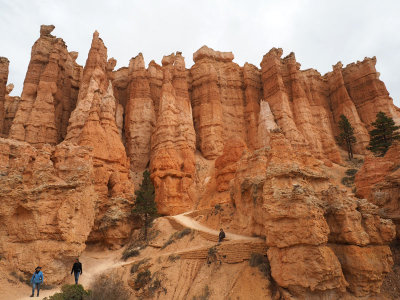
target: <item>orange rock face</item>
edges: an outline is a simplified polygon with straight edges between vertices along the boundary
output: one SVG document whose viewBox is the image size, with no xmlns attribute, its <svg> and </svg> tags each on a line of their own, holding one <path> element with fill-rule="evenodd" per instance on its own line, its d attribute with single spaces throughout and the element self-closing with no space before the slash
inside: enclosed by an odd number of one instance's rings
<svg viewBox="0 0 400 300">
<path fill-rule="evenodd" d="M 67 143 L 61 143 L 55 147 L 47 145 L 38 150 L 27 143 L 13 140 L 0 138 L 0 202 L 2 206 L 0 213 L 0 253 L 14 269 L 29 273 L 39 264 L 46 269 L 48 283 L 60 282 L 69 273 L 71 261 L 81 253 L 86 247 L 85 243 L 92 228 L 95 217 L 94 210 L 96 195 L 92 181 L 94 176 L 91 153 L 89 149 Z"/>
<path fill-rule="evenodd" d="M 215 51 L 205 46 L 204 46 L 192 55 L 195 62 L 190 71 L 192 78 L 192 96 L 193 116 L 195 127 L 197 134 L 197 143 L 198 147 L 204 156 L 209 159 L 213 159 L 222 154 L 224 143 L 227 139 L 233 136 L 237 136 L 247 141 L 246 136 L 244 113 L 243 73 L 240 67 L 236 64 L 232 62 L 233 58 L 233 53 Z"/>
<path fill-rule="evenodd" d="M 133 184 L 129 178 L 129 164 L 121 136 L 116 123 L 116 102 L 111 83 L 107 76 L 111 71 L 113 60 L 107 61 L 107 50 L 96 31 L 93 36 L 92 44 L 84 70 L 78 98 L 76 108 L 72 113 L 70 118 L 66 140 L 79 145 L 88 146 L 93 149 L 93 160 L 95 167 L 95 188 L 98 195 L 98 200 L 96 204 L 96 218 L 93 230 L 89 238 L 92 242 L 101 241 L 111 245 L 121 243 L 129 236 L 131 228 L 128 222 L 133 201 Z"/>
<path fill-rule="evenodd" d="M 150 157 L 151 137 L 154 129 L 155 121 L 155 111 L 153 101 L 151 96 L 148 71 L 145 69 L 144 60 L 142 54 L 140 54 L 136 57 L 131 59 L 129 70 L 129 98 L 126 109 L 125 126 L 126 143 L 128 155 L 130 159 L 130 166 L 133 171 L 142 171 L 149 165 Z"/>
<path fill-rule="evenodd" d="M 400 162 L 400 143 L 394 143 L 387 152 L 384 157 L 377 157 L 370 155 L 366 156 L 363 166 L 357 173 L 355 178 L 356 192 L 359 197 L 363 197 L 367 199 L 372 203 L 383 209 L 382 213 L 386 216 L 393 219 L 397 228 L 397 237 L 400 237 Z"/>
<path fill-rule="evenodd" d="M 4 57 L 0 57 L 0 137 L 3 133 L 5 114 L 5 104 L 6 88 L 8 77 L 8 71 L 9 63 L 8 59 Z"/>
<path fill-rule="evenodd" d="M 54 282 L 61 282 L 70 258 L 80 254 L 87 243 L 101 243 L 112 247 L 124 244 L 135 225 L 130 214 L 134 204 L 134 181 L 148 167 L 155 187 L 159 214 L 171 215 L 199 208 L 206 209 L 222 203 L 232 203 L 229 223 L 244 234 L 265 236 L 272 276 L 283 297 L 301 299 L 344 299 L 378 294 L 384 275 L 391 269 L 392 261 L 388 245 L 396 235 L 395 222 L 399 236 L 400 144 L 395 144 L 383 158 L 368 156 L 356 177 L 357 198 L 332 184 L 339 164 L 344 165 L 336 140 L 340 115 L 346 115 L 353 127 L 357 141 L 354 147 L 355 153 L 365 154 L 369 139 L 368 130 L 378 111 L 383 111 L 400 125 L 400 111 L 394 105 L 375 68 L 376 58 L 371 58 L 343 67 L 339 61 L 324 77 L 314 69 L 302 70 L 293 53 L 281 59 L 282 49 L 273 48 L 263 57 L 260 68 L 247 63 L 242 67 L 233 62 L 234 54 L 203 47 L 193 54 L 195 64 L 188 70 L 180 52 L 163 57 L 161 66 L 151 60 L 146 70 L 142 53 L 131 59 L 128 66 L 115 71 L 116 60 L 107 56 L 107 48 L 95 31 L 84 69 L 76 63 L 77 53 L 68 51 L 64 41 L 51 35 L 54 26 L 43 26 L 33 47 L 21 97 L 8 96 L 13 86 L 6 87 L 9 61 L 0 57 L 0 136 L 9 138 L 0 140 L 0 257 L 5 257 L 12 266 L 28 273 L 37 264 L 43 265 Z"/>
<path fill-rule="evenodd" d="M 281 133 L 271 133 L 270 146 L 253 152 L 244 153 L 237 163 L 236 172 L 232 181 L 231 193 L 236 209 L 236 215 L 233 219 L 240 228 L 249 235 L 261 235 L 266 237 L 266 242 L 269 247 L 268 253 L 272 275 L 278 285 L 286 288 L 295 297 L 318 294 L 322 297 L 335 294 L 339 298 L 344 295 L 349 285 L 351 291 L 361 296 L 378 292 L 383 279 L 392 264 L 389 247 L 385 246 L 395 237 L 395 227 L 390 220 L 379 218 L 378 207 L 365 201 L 352 198 L 329 183 L 328 176 L 323 173 L 321 166 L 322 162 L 317 160 L 306 150 L 295 152 L 291 145 Z M 362 264 L 364 260 L 377 260 L 382 267 L 376 269 L 368 276 L 354 276 L 346 260 L 359 259 L 352 264 Z M 354 245 L 356 250 L 360 246 L 368 246 L 371 251 L 360 251 L 359 257 L 354 257 L 346 252 L 335 255 L 336 248 L 331 245 Z M 387 254 L 376 258 L 376 253 L 382 250 Z"/>
<path fill-rule="evenodd" d="M 268 102 L 277 123 L 287 139 L 294 145 L 306 145 L 314 154 L 317 158 L 326 158 L 338 164 L 341 160 L 337 145 L 334 140 L 332 125 L 326 92 L 318 81 L 318 75 L 314 70 L 303 71 L 299 71 L 300 65 L 297 63 L 293 52 L 281 60 L 282 50 L 274 48 L 265 55 L 261 63 L 264 100 Z"/>
<path fill-rule="evenodd" d="M 152 178 L 156 189 L 156 200 L 159 213 L 164 214 L 174 214 L 190 210 L 193 206 L 194 202 L 194 194 L 193 185 L 195 169 L 195 161 L 194 157 L 195 147 L 195 134 L 192 117 L 192 111 L 189 97 L 184 59 L 178 51 L 176 55 L 164 56 L 162 63 L 164 72 L 163 83 L 159 105 L 156 125 L 151 140 L 151 160 L 150 169 L 152 174 Z"/>
<path fill-rule="evenodd" d="M 247 148 L 245 142 L 239 138 L 232 138 L 227 141 L 224 147 L 223 154 L 215 160 L 216 177 L 217 189 L 220 192 L 228 190 L 230 181 L 234 178 L 236 170 L 236 163 L 242 156 L 244 152 Z"/>
<path fill-rule="evenodd" d="M 12 84 L 8 84 L 6 88 L 6 92 L 4 106 L 4 114 L 3 129 L 1 134 L 4 138 L 8 137 L 10 129 L 16 114 L 21 98 L 17 96 L 9 96 L 9 92 L 10 94 L 14 87 L 14 85 Z"/>
<path fill-rule="evenodd" d="M 75 62 L 78 52 L 68 52 L 66 45 L 62 39 L 52 36 L 53 25 L 42 25 L 39 39 L 37 40 L 32 48 L 31 58 L 26 76 L 19 106 L 10 131 L 10 138 L 22 141 L 26 141 L 33 145 L 40 146 L 47 143 L 53 145 L 59 143 L 66 137 L 68 121 L 72 111 L 75 107 L 81 75 L 82 67 Z"/>
</svg>

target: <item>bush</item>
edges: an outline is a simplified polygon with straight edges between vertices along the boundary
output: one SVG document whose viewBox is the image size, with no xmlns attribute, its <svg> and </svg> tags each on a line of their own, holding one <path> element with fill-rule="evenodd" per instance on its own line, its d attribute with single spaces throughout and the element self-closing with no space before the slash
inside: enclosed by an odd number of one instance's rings
<svg viewBox="0 0 400 300">
<path fill-rule="evenodd" d="M 348 187 L 351 187 L 354 183 L 355 177 L 353 176 L 349 177 L 343 177 L 341 181 L 342 184 Z"/>
<path fill-rule="evenodd" d="M 252 267 L 258 267 L 258 268 L 262 274 L 263 274 L 268 278 L 270 278 L 271 274 L 270 265 L 268 258 L 264 255 L 260 253 L 252 253 L 249 261 L 249 265 Z"/>
<path fill-rule="evenodd" d="M 112 274 L 103 274 L 97 277 L 91 286 L 92 293 L 84 300 L 129 300 L 130 294 L 128 290 L 126 289 L 122 280 L 119 276 L 114 273 Z"/>
<path fill-rule="evenodd" d="M 345 172 L 346 175 L 351 176 L 353 176 L 359 171 L 356 169 L 351 168 L 353 169 L 347 169 Z"/>
<path fill-rule="evenodd" d="M 187 235 L 191 233 L 193 231 L 189 228 L 186 228 L 178 232 L 176 232 L 170 236 L 170 237 L 164 244 L 161 248 L 162 249 L 166 248 L 168 246 L 174 242 L 175 242 L 176 239 L 180 239 Z"/>
<path fill-rule="evenodd" d="M 72 284 L 74 285 L 66 285 L 62 286 L 61 290 L 62 292 L 61 293 L 57 293 L 53 295 L 48 298 L 44 298 L 44 300 L 84 300 L 89 298 L 85 298 L 91 295 L 91 291 L 86 291 L 83 287 L 83 286 L 79 284 L 78 285 Z M 93 299 L 95 298 L 91 298 L 89 299 Z"/>
<path fill-rule="evenodd" d="M 139 290 L 149 283 L 151 280 L 151 274 L 150 270 L 146 270 L 146 271 L 141 272 L 138 274 L 136 279 L 134 283 L 134 288 L 135 290 Z"/>
<path fill-rule="evenodd" d="M 140 266 L 148 261 L 148 259 L 144 259 L 142 260 L 137 263 L 132 265 L 131 270 L 130 269 L 131 274 L 133 274 L 137 272 Z"/>
<path fill-rule="evenodd" d="M 133 257 L 139 256 L 140 252 L 138 249 L 127 248 L 123 253 L 122 258 L 125 262 L 128 258 Z"/>
<path fill-rule="evenodd" d="M 172 254 L 168 256 L 168 260 L 172 262 L 174 262 L 179 259 L 180 259 L 180 256 L 178 255 L 174 255 Z"/>
</svg>

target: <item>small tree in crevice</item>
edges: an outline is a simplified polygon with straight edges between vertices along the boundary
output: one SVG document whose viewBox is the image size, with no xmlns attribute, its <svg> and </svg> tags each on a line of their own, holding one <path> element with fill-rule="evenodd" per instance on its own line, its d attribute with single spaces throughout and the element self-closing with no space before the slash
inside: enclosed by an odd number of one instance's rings
<svg viewBox="0 0 400 300">
<path fill-rule="evenodd" d="M 400 134 L 397 129 L 400 129 L 400 126 L 396 126 L 395 123 L 391 117 L 386 116 L 386 114 L 380 111 L 376 116 L 376 121 L 370 124 L 375 128 L 369 132 L 370 136 L 370 141 L 369 146 L 367 149 L 373 152 L 378 156 L 384 156 L 384 155 L 395 140 L 400 140 Z"/>
<path fill-rule="evenodd" d="M 144 237 L 147 242 L 147 235 L 148 229 L 152 221 L 157 215 L 157 210 L 155 200 L 155 191 L 154 186 L 150 178 L 150 174 L 148 170 L 145 170 L 143 174 L 143 179 L 141 184 L 139 190 L 135 191 L 136 199 L 135 203 L 135 207 L 133 208 L 132 213 L 139 216 L 143 219 L 144 223 Z"/>
<path fill-rule="evenodd" d="M 356 139 L 354 135 L 354 129 L 351 125 L 347 118 L 347 117 L 342 114 L 341 116 L 340 114 L 340 120 L 338 125 L 339 127 L 340 132 L 338 137 L 337 138 L 339 144 L 346 147 L 348 154 L 349 160 L 353 158 L 353 151 L 352 146 L 356 141 Z"/>
</svg>

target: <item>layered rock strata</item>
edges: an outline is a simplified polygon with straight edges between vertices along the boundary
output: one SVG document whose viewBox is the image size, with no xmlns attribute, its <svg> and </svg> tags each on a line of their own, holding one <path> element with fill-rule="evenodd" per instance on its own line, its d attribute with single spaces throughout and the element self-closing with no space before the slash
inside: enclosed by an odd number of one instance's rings
<svg viewBox="0 0 400 300">
<path fill-rule="evenodd" d="M 46 282 L 51 283 L 61 282 L 70 270 L 72 260 L 82 253 L 86 246 L 86 241 L 94 223 L 95 215 L 94 207 L 97 196 L 93 184 L 94 172 L 91 153 L 90 149 L 66 143 L 62 143 L 54 147 L 47 145 L 39 149 L 35 148 L 28 143 L 7 139 L 0 139 L 0 201 L 2 208 L 0 212 L 0 254 L 15 271 L 22 271 L 29 275 L 38 264 L 46 270 Z"/>
<path fill-rule="evenodd" d="M 194 198 L 195 148 L 195 134 L 192 117 L 192 109 L 190 104 L 184 59 L 180 52 L 164 57 L 162 61 L 163 67 L 163 84 L 161 92 L 156 125 L 151 140 L 151 153 L 150 166 L 151 174 L 156 190 L 156 200 L 159 213 L 164 214 L 175 214 L 190 210 L 193 206 L 194 202 Z"/>
<path fill-rule="evenodd" d="M 93 35 L 91 47 L 83 73 L 76 108 L 71 114 L 66 141 L 79 145 L 88 146 L 93 149 L 93 160 L 95 167 L 95 188 L 99 198 L 96 204 L 96 218 L 92 233 L 88 239 L 92 242 L 102 242 L 112 245 L 117 245 L 123 242 L 129 236 L 131 228 L 129 221 L 131 208 L 133 204 L 133 185 L 129 177 L 129 162 L 127 158 L 121 135 L 116 122 L 116 115 L 117 105 L 109 76 L 115 63 L 112 59 L 107 62 L 107 50 L 97 31 Z"/>
<path fill-rule="evenodd" d="M 130 159 L 130 166 L 132 171 L 142 171 L 148 166 L 150 159 L 151 138 L 155 124 L 155 111 L 150 89 L 148 70 L 145 69 L 144 60 L 141 53 L 136 57 L 131 59 L 129 69 L 129 93 L 128 102 L 126 108 L 125 126 L 126 144 L 128 156 Z"/>
<path fill-rule="evenodd" d="M 356 193 L 358 197 L 366 198 L 369 201 L 381 208 L 381 213 L 382 215 L 392 219 L 396 225 L 397 231 L 397 238 L 400 238 L 400 143 L 397 142 L 392 145 L 387 152 L 384 157 L 377 157 L 370 155 L 366 156 L 363 166 L 357 173 L 355 177 Z"/>
<path fill-rule="evenodd" d="M 76 104 L 82 69 L 75 61 L 78 55 L 78 52 L 68 52 L 67 47 L 62 39 L 51 35 L 51 33 L 54 29 L 54 25 L 41 25 L 40 36 L 32 48 L 31 57 L 26 76 L 19 106 L 10 131 L 10 138 L 26 142 L 39 147 L 45 144 L 55 145 L 63 140 L 66 136 L 69 117 Z"/>
<path fill-rule="evenodd" d="M 12 84 L 8 84 L 6 88 L 6 92 L 4 106 L 4 116 L 2 132 L 0 132 L 0 136 L 7 138 L 9 134 L 10 129 L 16 114 L 21 98 L 18 96 L 11 96 L 9 95 L 15 86 Z"/>
<path fill-rule="evenodd" d="M 204 46 L 192 55 L 195 63 L 192 67 L 190 71 L 192 78 L 192 98 L 193 116 L 195 127 L 197 134 L 197 146 L 205 157 L 209 159 L 214 159 L 222 154 L 224 143 L 227 139 L 233 136 L 237 136 L 247 141 L 245 128 L 244 109 L 243 76 L 242 69 L 235 63 L 232 62 L 234 57 L 232 53 L 215 51 L 205 46 Z M 252 105 L 251 101 L 248 108 L 253 110 Z M 250 87 L 248 93 L 251 94 Z"/>
<path fill-rule="evenodd" d="M 272 275 L 278 285 L 286 289 L 295 297 L 315 296 L 326 297 L 341 297 L 347 292 L 360 296 L 379 293 L 380 286 L 385 275 L 393 264 L 388 243 L 395 237 L 395 227 L 390 220 L 380 218 L 377 207 L 364 201 L 349 197 L 346 193 L 331 185 L 327 176 L 322 172 L 321 163 L 308 152 L 300 152 L 296 154 L 290 143 L 279 133 L 271 133 L 271 146 L 251 152 L 245 152 L 237 163 L 235 176 L 231 184 L 231 195 L 237 211 L 233 221 L 248 234 L 265 235 Z M 359 272 L 353 269 L 353 265 L 358 265 Z M 371 261 L 364 266 L 363 261 Z"/>
<path fill-rule="evenodd" d="M 0 134 L 4 133 L 3 132 L 4 123 L 5 115 L 5 105 L 6 87 L 8 78 L 9 66 L 9 61 L 8 59 L 4 57 L 0 57 Z"/>
<path fill-rule="evenodd" d="M 331 120 L 329 118 L 329 111 L 327 105 L 326 97 L 313 98 L 313 90 L 309 88 L 313 85 L 312 76 L 307 77 L 305 72 L 300 71 L 300 64 L 296 62 L 293 52 L 281 60 L 282 49 L 273 48 L 264 56 L 261 65 L 264 101 L 267 101 L 278 125 L 286 137 L 293 145 L 300 146 L 306 146 L 316 157 L 330 160 L 337 163 L 341 162 L 339 150 L 334 139 Z"/>
</svg>

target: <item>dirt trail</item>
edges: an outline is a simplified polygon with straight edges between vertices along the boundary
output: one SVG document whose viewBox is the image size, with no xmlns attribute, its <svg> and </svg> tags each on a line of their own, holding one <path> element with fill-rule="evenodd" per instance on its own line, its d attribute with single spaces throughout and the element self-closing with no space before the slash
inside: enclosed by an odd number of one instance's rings
<svg viewBox="0 0 400 300">
<path fill-rule="evenodd" d="M 83 273 L 79 279 L 79 283 L 88 289 L 93 279 L 97 276 L 112 269 L 135 263 L 137 259 L 125 262 L 121 261 L 122 249 L 114 251 L 108 251 L 88 249 L 80 256 L 80 259 L 83 263 Z M 22 284 L 15 288 L 14 286 L 12 293 L 7 294 L 7 296 L 0 293 L 0 300 L 9 300 L 13 299 L 17 300 L 42 299 L 60 291 L 61 286 L 57 286 L 56 288 L 49 290 L 41 290 L 40 297 L 29 298 L 32 288 Z M 190 216 L 186 216 L 192 212 L 188 212 L 171 217 L 184 226 L 195 230 L 205 232 L 217 236 L 219 235 L 219 231 L 211 229 L 194 220 Z M 259 238 L 252 237 L 225 232 L 227 240 L 261 241 Z M 205 247 L 195 247 L 182 250 L 169 252 L 161 254 L 161 256 L 166 256 L 183 252 L 201 249 Z M 74 282 L 73 275 L 69 276 L 64 284 L 73 284 Z M 44 271 L 45 278 L 46 279 L 45 269 Z"/>
<path fill-rule="evenodd" d="M 219 231 L 211 229 L 207 227 L 192 219 L 191 217 L 187 216 L 189 214 L 193 212 L 185 212 L 185 213 L 178 215 L 173 216 L 171 217 L 184 226 L 192 229 L 205 232 L 217 236 L 219 235 Z M 256 237 L 252 237 L 241 235 L 225 232 L 226 236 L 227 239 L 232 240 L 237 240 L 256 241 L 260 241 L 261 239 Z"/>
</svg>

